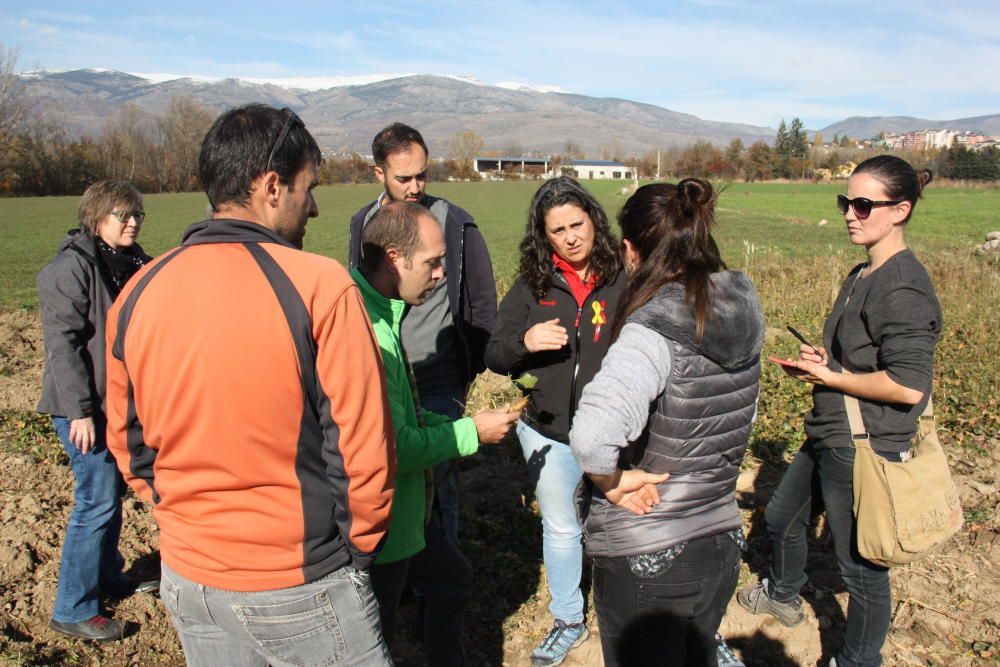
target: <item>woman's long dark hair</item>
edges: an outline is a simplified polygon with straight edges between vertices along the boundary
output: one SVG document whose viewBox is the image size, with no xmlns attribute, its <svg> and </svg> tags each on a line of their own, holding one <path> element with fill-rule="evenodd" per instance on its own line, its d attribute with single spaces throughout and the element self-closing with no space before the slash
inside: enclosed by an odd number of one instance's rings
<svg viewBox="0 0 1000 667">
<path fill-rule="evenodd" d="M 588 259 L 590 271 L 598 277 L 598 286 L 612 281 L 621 269 L 621 258 L 606 214 L 596 199 L 575 180 L 565 175 L 545 182 L 534 195 L 529 212 L 525 235 L 520 244 L 521 255 L 519 273 L 527 282 L 535 298 L 542 298 L 551 286 L 553 275 L 552 249 L 545 235 L 545 216 L 550 209 L 572 203 L 585 211 L 593 223 L 595 235 L 593 249 Z"/>
<path fill-rule="evenodd" d="M 715 194 L 709 182 L 698 179 L 685 179 L 677 184 L 651 184 L 639 188 L 625 204 L 619 216 L 623 239 L 628 240 L 638 254 L 638 264 L 629 277 L 617 311 L 612 332 L 612 341 L 616 339 L 628 316 L 646 303 L 667 283 L 679 282 L 684 285 L 686 302 L 694 307 L 697 339 L 702 337 L 711 309 L 710 275 L 726 268 L 711 232 L 714 221 Z"/>
</svg>

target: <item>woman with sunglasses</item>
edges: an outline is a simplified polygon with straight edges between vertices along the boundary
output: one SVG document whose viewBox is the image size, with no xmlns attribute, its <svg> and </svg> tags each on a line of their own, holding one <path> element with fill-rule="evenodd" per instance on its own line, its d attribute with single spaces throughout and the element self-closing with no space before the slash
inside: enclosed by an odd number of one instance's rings
<svg viewBox="0 0 1000 667">
<path fill-rule="evenodd" d="M 136 242 L 144 216 L 141 193 L 128 181 L 100 181 L 87 188 L 78 207 L 79 228 L 68 231 L 55 256 L 39 273 L 37 281 L 45 347 L 45 362 L 39 412 L 49 414 L 75 476 L 74 504 L 63 543 L 57 592 L 50 628 L 63 634 L 83 639 L 106 640 L 122 637 L 122 624 L 100 614 L 99 593 L 118 599 L 139 590 L 146 592 L 156 588 L 156 582 L 137 583 L 123 574 L 124 561 L 118 549 L 124 484 L 112 455 L 107 451 L 103 405 L 105 389 L 105 323 L 107 311 L 125 283 L 150 258 Z"/>
<path fill-rule="evenodd" d="M 881 651 L 890 624 L 891 598 L 888 570 L 861 558 L 851 540 L 855 530 L 853 511 L 853 444 L 843 395 L 857 396 L 874 451 L 891 461 L 906 461 L 920 415 L 930 396 L 934 349 L 941 330 L 942 313 L 929 274 L 906 245 L 905 230 L 925 185 L 932 179 L 929 170 L 918 174 L 905 160 L 885 155 L 863 161 L 849 178 L 846 196 L 838 195 L 837 208 L 844 215 L 850 242 L 865 247 L 868 260 L 851 270 L 824 325 L 822 348 L 802 343 L 798 359 L 783 368 L 791 377 L 813 385 L 813 408 L 805 419 L 806 441 L 789 466 L 766 509 L 765 517 L 772 547 L 772 558 L 767 577 L 739 592 L 739 603 L 753 613 L 769 613 L 787 626 L 795 626 L 804 619 L 799 591 L 806 581 L 807 534 L 815 489 L 821 494 L 841 574 L 850 595 L 843 643 L 829 664 L 839 667 L 868 667 L 882 664 Z"/>
<path fill-rule="evenodd" d="M 584 391 L 570 437 L 572 452 L 592 483 L 584 524 L 587 552 L 594 560 L 593 589 L 605 664 L 609 667 L 626 666 L 695 665 L 703 667 L 739 664 L 716 632 L 738 582 L 743 541 L 743 519 L 735 498 L 736 483 L 756 410 L 765 319 L 754 287 L 744 272 L 727 270 L 711 233 L 716 197 L 710 184 L 700 179 L 685 179 L 676 185 L 660 183 L 643 186 L 625 203 L 619 218 L 628 280 L 617 311 L 610 348 L 600 370 Z"/>
<path fill-rule="evenodd" d="M 620 256 L 605 213 L 594 197 L 572 178 L 560 177 L 545 182 L 536 193 L 531 204 L 525 235 L 520 245 L 521 257 L 518 277 L 498 308 L 498 324 L 486 348 L 486 365 L 495 372 L 517 376 L 526 371 L 538 377 L 526 412 L 515 428 L 542 513 L 543 556 L 554 621 L 551 630 L 531 656 L 532 667 L 554 666 L 562 662 L 568 652 L 588 638 L 580 587 L 583 551 L 574 495 L 583 474 L 568 447 L 568 435 L 580 394 L 598 369 L 608 347 L 613 318 L 623 283 Z"/>
</svg>

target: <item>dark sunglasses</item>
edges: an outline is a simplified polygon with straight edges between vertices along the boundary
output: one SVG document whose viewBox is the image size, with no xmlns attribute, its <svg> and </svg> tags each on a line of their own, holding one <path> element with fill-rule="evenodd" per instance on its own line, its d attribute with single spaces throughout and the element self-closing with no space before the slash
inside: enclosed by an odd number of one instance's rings
<svg viewBox="0 0 1000 667">
<path fill-rule="evenodd" d="M 112 215 L 116 216 L 122 224 L 127 224 L 130 219 L 134 218 L 137 224 L 142 224 L 146 215 L 144 211 L 140 210 L 113 210 Z"/>
<path fill-rule="evenodd" d="M 303 121 L 290 108 L 286 107 L 281 110 L 286 113 L 285 121 L 279 134 L 269 154 L 265 172 L 266 173 L 271 171 L 271 164 L 275 154 L 285 141 L 290 131 L 297 125 L 304 127 Z"/>
<path fill-rule="evenodd" d="M 837 195 L 837 208 L 841 215 L 846 215 L 849 208 L 853 208 L 856 216 L 859 220 L 867 219 L 875 207 L 896 205 L 902 203 L 902 200 L 888 201 L 874 201 L 864 197 L 858 197 L 853 199 L 849 199 L 843 195 Z"/>
</svg>

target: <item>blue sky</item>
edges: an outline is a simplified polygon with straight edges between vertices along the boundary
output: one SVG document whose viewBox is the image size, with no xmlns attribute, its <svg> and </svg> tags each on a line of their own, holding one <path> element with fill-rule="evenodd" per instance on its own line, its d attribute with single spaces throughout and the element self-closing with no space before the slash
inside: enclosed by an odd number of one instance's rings
<svg viewBox="0 0 1000 667">
<path fill-rule="evenodd" d="M 492 2 L 271 2 L 41 2 L 0 0 L 0 43 L 20 49 L 20 68 L 72 69 L 98 67 L 137 73 L 276 79 L 421 73 L 470 76 L 487 83 L 513 82 L 549 86 L 597 97 L 622 97 L 705 118 L 775 127 L 782 118 L 800 117 L 811 130 L 853 115 L 903 115 L 945 119 L 1000 113 L 1000 1 L 980 0 L 949 3 L 912 0 L 905 2 L 737 2 L 733 0 L 622 2 L 496 0 Z"/>
</svg>

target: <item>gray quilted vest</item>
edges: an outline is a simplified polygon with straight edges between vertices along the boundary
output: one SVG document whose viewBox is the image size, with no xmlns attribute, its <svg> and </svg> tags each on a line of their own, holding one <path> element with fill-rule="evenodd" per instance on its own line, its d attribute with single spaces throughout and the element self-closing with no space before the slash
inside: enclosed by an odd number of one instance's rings
<svg viewBox="0 0 1000 667">
<path fill-rule="evenodd" d="M 696 342 L 693 309 L 684 302 L 684 286 L 674 283 L 668 284 L 627 320 L 646 327 L 667 338 L 671 348 L 672 366 L 666 389 L 652 405 L 645 434 L 623 451 L 619 467 L 671 473 L 671 477 L 659 485 L 660 501 L 649 514 L 639 516 L 609 503 L 595 486 L 584 522 L 588 555 L 613 557 L 656 552 L 684 542 L 741 527 L 742 521 L 735 498 L 735 485 L 756 412 L 760 370 L 759 356 L 764 337 L 764 319 L 757 295 L 749 278 L 740 271 L 726 271 L 712 275 L 712 314 L 702 339 Z"/>
</svg>

